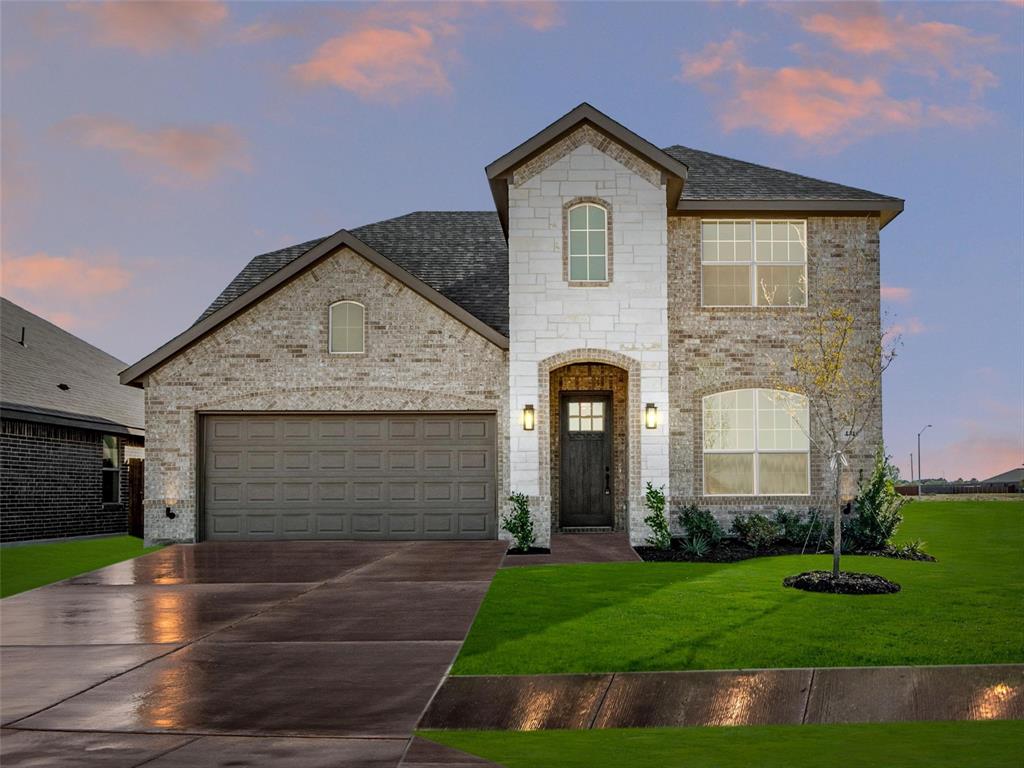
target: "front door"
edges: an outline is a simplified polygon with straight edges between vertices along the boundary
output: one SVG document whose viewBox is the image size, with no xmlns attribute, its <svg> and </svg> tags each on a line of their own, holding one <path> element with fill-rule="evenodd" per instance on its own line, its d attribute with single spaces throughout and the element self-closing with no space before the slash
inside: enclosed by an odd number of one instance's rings
<svg viewBox="0 0 1024 768">
<path fill-rule="evenodd" d="M 560 438 L 561 454 L 559 511 L 561 528 L 586 527 L 613 527 L 612 417 L 610 393 L 586 393 L 562 394 L 560 406 Z"/>
</svg>

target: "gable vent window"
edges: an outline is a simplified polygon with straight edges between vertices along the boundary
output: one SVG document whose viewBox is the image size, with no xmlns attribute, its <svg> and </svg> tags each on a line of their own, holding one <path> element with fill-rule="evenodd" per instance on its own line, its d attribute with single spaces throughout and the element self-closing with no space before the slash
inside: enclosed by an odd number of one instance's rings
<svg viewBox="0 0 1024 768">
<path fill-rule="evenodd" d="M 333 354 L 361 354 L 365 352 L 365 309 L 362 304 L 352 301 L 340 301 L 331 305 L 329 313 L 329 352 Z"/>
<path fill-rule="evenodd" d="M 702 222 L 702 302 L 705 307 L 790 306 L 807 306 L 807 242 L 805 221 L 753 220 L 707 220 Z"/>
<path fill-rule="evenodd" d="M 591 203 L 585 203 L 571 207 L 568 212 L 568 275 L 570 282 L 604 282 L 608 280 L 608 216 L 605 207 Z"/>
</svg>

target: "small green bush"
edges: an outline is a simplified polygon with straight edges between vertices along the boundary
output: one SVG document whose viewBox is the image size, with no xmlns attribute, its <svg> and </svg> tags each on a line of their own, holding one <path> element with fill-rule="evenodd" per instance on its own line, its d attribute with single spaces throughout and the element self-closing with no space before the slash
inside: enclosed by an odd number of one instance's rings
<svg viewBox="0 0 1024 768">
<path fill-rule="evenodd" d="M 887 552 L 889 556 L 901 559 L 914 560 L 931 560 L 935 559 L 925 551 L 926 543 L 920 539 L 915 540 L 899 545 L 888 547 Z"/>
<path fill-rule="evenodd" d="M 665 513 L 666 502 L 663 487 L 655 488 L 649 481 L 646 486 L 645 503 L 650 513 L 643 521 L 650 527 L 652 534 L 647 540 L 652 547 L 663 550 L 669 549 L 671 545 L 671 537 L 668 518 Z"/>
<path fill-rule="evenodd" d="M 707 538 L 701 535 L 697 535 L 685 540 L 682 545 L 682 551 L 689 557 L 693 559 L 703 559 L 711 551 L 711 546 Z"/>
<path fill-rule="evenodd" d="M 742 542 L 756 552 L 769 548 L 778 542 L 782 535 L 782 529 L 778 524 L 764 515 L 758 514 L 752 514 L 748 516 L 741 515 L 735 518 L 732 525 L 732 530 Z"/>
<path fill-rule="evenodd" d="M 798 513 L 788 512 L 780 508 L 774 515 L 774 521 L 781 531 L 780 536 L 781 540 L 792 545 L 802 545 L 806 540 L 811 524 L 809 519 L 805 519 Z"/>
<path fill-rule="evenodd" d="M 679 513 L 679 522 L 689 540 L 699 537 L 704 539 L 710 547 L 717 546 L 725 536 L 725 531 L 710 511 L 699 509 L 695 504 L 682 507 Z"/>
<path fill-rule="evenodd" d="M 861 487 L 857 496 L 853 503 L 853 516 L 850 522 L 850 534 L 857 549 L 878 550 L 886 548 L 902 521 L 901 509 L 908 499 L 896 493 L 895 482 L 898 478 L 898 470 L 884 453 L 884 448 L 880 446 L 876 453 L 872 474 Z"/>
<path fill-rule="evenodd" d="M 512 509 L 501 521 L 502 526 L 511 533 L 515 541 L 515 548 L 521 552 L 528 552 L 536 539 L 533 522 L 529 507 L 529 499 L 524 493 L 514 492 L 508 497 L 512 505 Z"/>
</svg>

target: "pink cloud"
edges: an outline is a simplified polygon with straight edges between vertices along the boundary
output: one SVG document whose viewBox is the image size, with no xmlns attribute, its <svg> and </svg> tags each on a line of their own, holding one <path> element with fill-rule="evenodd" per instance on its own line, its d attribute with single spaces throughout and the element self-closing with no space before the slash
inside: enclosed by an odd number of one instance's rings
<svg viewBox="0 0 1024 768">
<path fill-rule="evenodd" d="M 83 115 L 66 120 L 58 126 L 58 133 L 85 147 L 105 149 L 119 154 L 131 165 L 155 172 L 157 181 L 170 184 L 191 183 L 205 183 L 230 170 L 249 171 L 251 166 L 247 151 L 247 141 L 234 127 L 222 124 L 199 126 L 170 126 L 149 130 L 140 128 L 125 120 L 116 117 Z"/>
<path fill-rule="evenodd" d="M 700 53 L 691 55 L 685 53 L 681 57 L 683 66 L 679 79 L 690 80 L 702 80 L 713 76 L 723 71 L 735 70 L 736 65 L 742 63 L 740 48 L 744 39 L 743 33 L 735 30 L 727 39 L 721 42 L 709 42 Z"/>
<path fill-rule="evenodd" d="M 133 275 L 114 252 L 95 255 L 76 252 L 69 256 L 59 256 L 38 252 L 28 255 L 4 254 L 0 262 L 0 285 L 4 295 L 60 326 L 70 330 L 88 327 L 90 318 L 96 317 L 98 310 L 108 303 L 110 297 L 124 292 L 133 282 Z"/>
<path fill-rule="evenodd" d="M 178 47 L 195 47 L 219 27 L 229 17 L 226 3 L 210 0 L 147 0 L 143 2 L 106 0 L 102 2 L 71 3 L 67 6 L 72 10 L 86 15 L 91 20 L 94 42 L 102 46 L 125 48 L 144 54 L 163 52 Z"/>
<path fill-rule="evenodd" d="M 901 59 L 923 54 L 940 60 L 951 60 L 962 47 L 990 45 L 995 39 L 976 35 L 966 27 L 937 21 L 909 22 L 902 17 L 889 17 L 882 13 L 861 13 L 855 14 L 838 14 L 818 13 L 801 19 L 801 25 L 806 31 L 827 37 L 841 50 L 864 55 L 883 54 Z"/>
<path fill-rule="evenodd" d="M 318 48 L 307 62 L 293 66 L 292 72 L 301 80 L 309 84 L 330 84 L 352 92 L 365 99 L 395 103 L 404 98 L 424 92 L 447 93 L 452 89 L 443 65 L 445 54 L 437 45 L 435 35 L 425 28 L 414 26 L 407 30 L 369 27 L 330 39 Z"/>
<path fill-rule="evenodd" d="M 502 7 L 508 10 L 516 20 L 534 30 L 542 33 L 565 23 L 563 11 L 560 4 L 546 0 L 525 0 L 521 2 L 503 2 Z"/>
<path fill-rule="evenodd" d="M 944 476 L 948 479 L 969 478 L 984 479 L 1020 466 L 1024 463 L 1024 439 L 995 433 L 981 426 L 968 427 L 966 435 L 935 447 L 922 447 L 924 477 Z"/>
<path fill-rule="evenodd" d="M 886 331 L 886 337 L 890 339 L 898 337 L 917 335 L 924 333 L 930 329 L 917 317 L 910 317 L 895 323 Z"/>
<path fill-rule="evenodd" d="M 910 300 L 911 296 L 911 289 L 904 287 L 885 285 L 881 285 L 881 296 L 882 300 L 897 302 L 906 302 Z"/>
</svg>

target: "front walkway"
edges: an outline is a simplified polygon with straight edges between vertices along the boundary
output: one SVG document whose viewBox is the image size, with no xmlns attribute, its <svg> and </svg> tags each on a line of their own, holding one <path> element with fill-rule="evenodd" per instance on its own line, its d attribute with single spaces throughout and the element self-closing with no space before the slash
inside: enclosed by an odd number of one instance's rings
<svg viewBox="0 0 1024 768">
<path fill-rule="evenodd" d="M 1024 665 L 968 665 L 960 666 L 838 668 L 503 676 L 449 677 L 432 702 L 420 728 L 518 730 L 865 723 L 909 721 L 988 720 L 1024 719 Z"/>
<path fill-rule="evenodd" d="M 215 543 L 173 547 L 3 600 L 0 631 L 1 719 L 0 762 L 7 768 L 21 765 L 136 766 L 290 765 L 308 767 L 350 765 L 396 768 L 409 748 L 414 727 L 452 664 L 506 549 L 505 542 L 305 542 Z M 411 766 L 424 754 L 437 764 L 468 759 L 418 747 L 409 756 Z"/>
<path fill-rule="evenodd" d="M 520 566 L 641 561 L 630 543 L 627 533 L 579 533 L 577 534 L 553 534 L 551 538 L 550 554 L 540 554 L 520 555 L 509 553 L 501 567 L 505 568 Z"/>
</svg>

